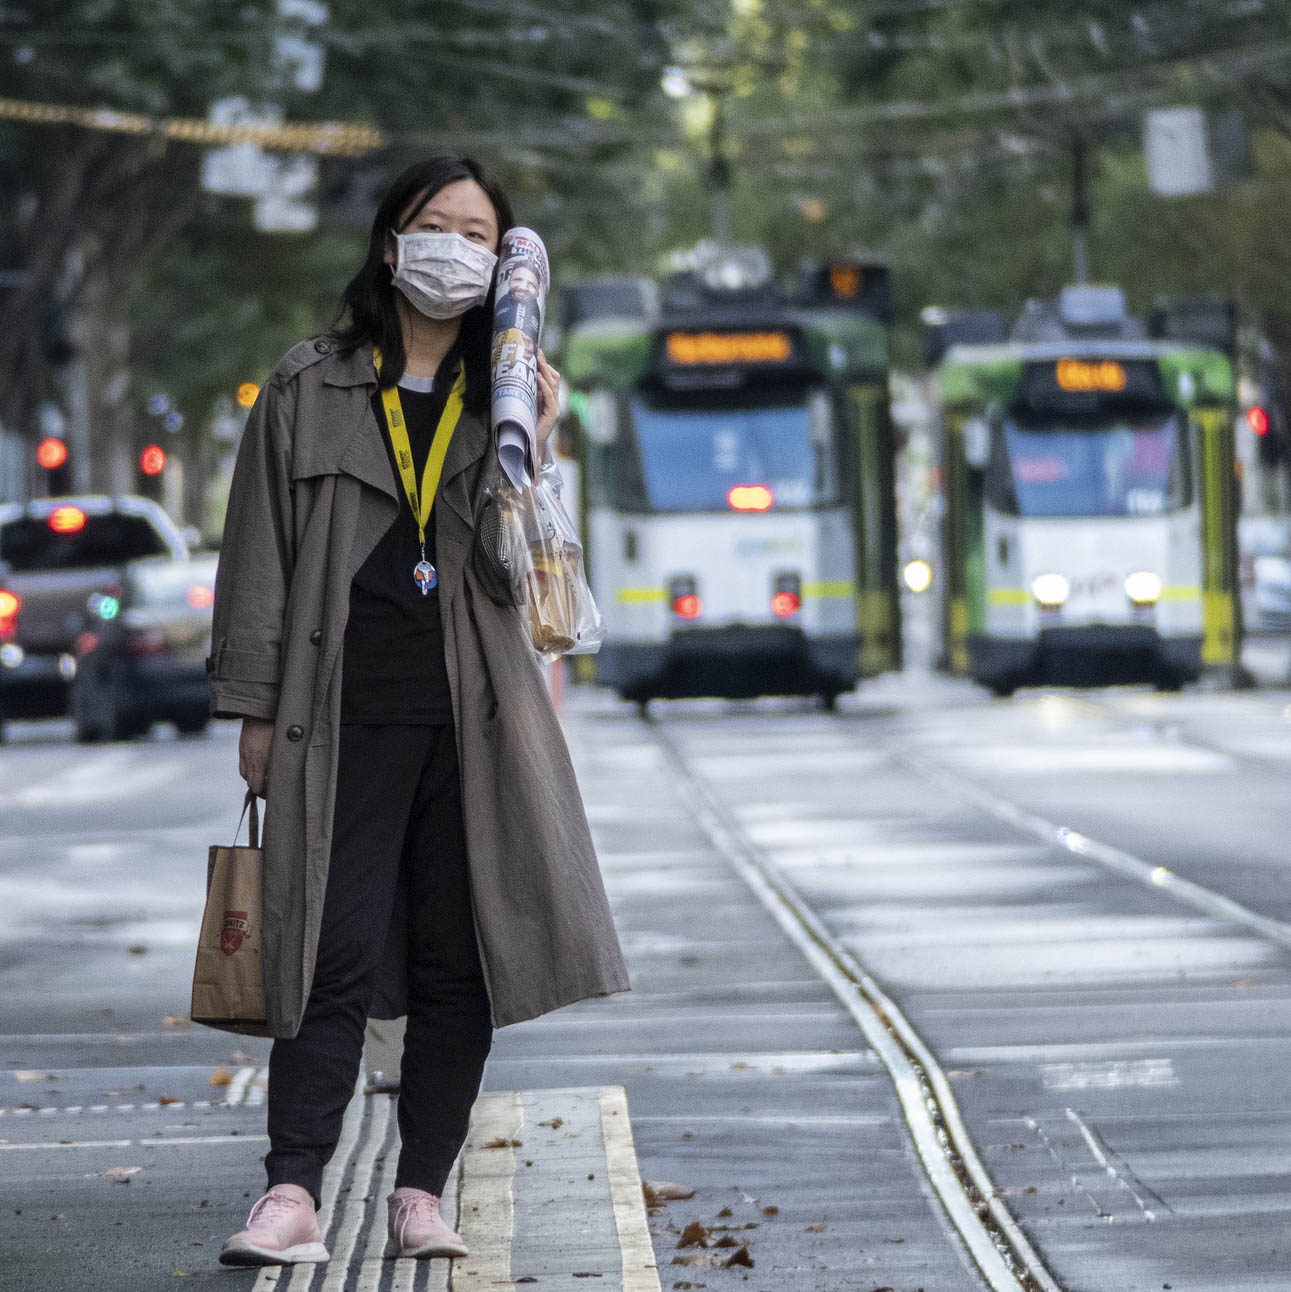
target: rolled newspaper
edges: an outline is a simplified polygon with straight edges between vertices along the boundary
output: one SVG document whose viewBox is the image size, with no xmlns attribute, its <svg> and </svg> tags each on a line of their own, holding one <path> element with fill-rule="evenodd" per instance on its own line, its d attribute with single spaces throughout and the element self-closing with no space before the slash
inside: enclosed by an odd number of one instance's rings
<svg viewBox="0 0 1291 1292">
<path fill-rule="evenodd" d="M 492 349 L 492 422 L 499 460 L 511 483 L 518 489 L 532 484 L 538 472 L 537 429 L 537 355 L 550 279 L 547 251 L 537 232 L 521 226 L 507 231 L 503 236 L 497 272 Z"/>
</svg>

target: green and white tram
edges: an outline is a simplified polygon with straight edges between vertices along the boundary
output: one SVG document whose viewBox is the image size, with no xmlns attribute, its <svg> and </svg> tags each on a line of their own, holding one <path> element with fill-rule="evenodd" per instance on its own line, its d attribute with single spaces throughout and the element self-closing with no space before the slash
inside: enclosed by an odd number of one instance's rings
<svg viewBox="0 0 1291 1292">
<path fill-rule="evenodd" d="M 592 317 L 567 314 L 562 367 L 582 423 L 583 520 L 592 587 L 607 620 L 608 636 L 595 661 L 596 680 L 641 703 L 657 697 L 818 694 L 828 706 L 859 679 L 901 665 L 892 428 L 888 413 L 888 330 L 873 300 L 886 295 L 886 272 L 839 264 L 820 271 L 792 298 L 766 284 L 750 287 L 737 267 L 683 275 L 664 284 L 661 311 L 655 286 L 574 289 L 573 300 L 600 302 Z"/>
<path fill-rule="evenodd" d="M 1110 324 L 1063 327 L 1061 306 L 1037 327 L 1037 306 L 1023 339 L 1004 344 L 951 346 L 937 370 L 942 412 L 942 602 L 946 666 L 1007 696 L 1019 685 L 1042 683 L 1085 685 L 1146 681 L 1168 690 L 1197 679 L 1204 670 L 1234 667 L 1239 646 L 1233 422 L 1236 384 L 1225 353 L 1186 343 L 1145 339 L 1134 319 L 1117 322 L 1114 298 Z M 1076 290 L 1063 302 L 1078 319 L 1091 317 Z"/>
</svg>

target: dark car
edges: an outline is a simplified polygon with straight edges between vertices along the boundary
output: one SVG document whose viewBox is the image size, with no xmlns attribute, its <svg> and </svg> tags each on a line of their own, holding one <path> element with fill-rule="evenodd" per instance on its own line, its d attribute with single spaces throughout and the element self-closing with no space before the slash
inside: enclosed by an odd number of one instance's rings
<svg viewBox="0 0 1291 1292">
<path fill-rule="evenodd" d="M 163 510 L 147 498 L 87 496 L 47 499 L 21 504 L 0 505 L 0 570 L 4 570 L 4 588 L 18 603 L 11 633 L 0 646 L 0 718 L 62 716 L 67 710 L 68 686 L 75 668 L 74 645 L 83 630 L 91 599 L 120 589 L 123 569 L 134 560 L 153 557 L 185 561 L 190 556 L 183 536 Z"/>
<path fill-rule="evenodd" d="M 116 593 L 100 594 L 91 606 L 84 630 L 75 644 L 75 669 L 70 688 L 69 709 L 79 741 L 120 740 L 144 734 L 155 721 L 172 721 L 181 733 L 194 734 L 204 730 L 209 720 L 210 693 L 205 664 L 209 649 L 217 556 L 197 554 L 184 562 L 155 557 L 128 564 Z"/>
</svg>

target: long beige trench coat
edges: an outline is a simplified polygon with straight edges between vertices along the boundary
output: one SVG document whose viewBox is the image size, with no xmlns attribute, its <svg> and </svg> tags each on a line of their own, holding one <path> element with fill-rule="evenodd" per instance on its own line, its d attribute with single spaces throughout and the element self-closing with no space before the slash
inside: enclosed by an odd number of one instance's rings
<svg viewBox="0 0 1291 1292">
<path fill-rule="evenodd" d="M 274 720 L 263 841 L 265 860 L 263 953 L 269 1034 L 288 1038 L 298 1031 L 312 980 L 329 862 L 338 753 L 341 659 L 352 578 L 398 513 L 398 494 L 371 401 L 376 384 L 371 349 L 345 351 L 324 336 L 298 345 L 284 358 L 253 408 L 238 454 L 217 577 L 210 672 L 214 714 Z M 478 943 L 496 1027 L 511 1024 L 585 998 L 626 990 L 628 981 L 567 748 L 519 612 L 481 536 L 490 533 L 488 483 L 498 470 L 485 421 L 465 411 L 452 441 L 433 513 L 446 660 L 457 732 L 470 877 Z M 390 937 L 373 1014 L 393 1018 L 407 1011 L 402 939 Z"/>
</svg>

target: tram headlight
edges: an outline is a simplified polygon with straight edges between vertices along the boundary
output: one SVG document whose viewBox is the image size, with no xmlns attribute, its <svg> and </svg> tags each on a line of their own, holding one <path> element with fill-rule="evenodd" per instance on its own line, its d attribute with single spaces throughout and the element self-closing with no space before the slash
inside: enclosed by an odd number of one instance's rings
<svg viewBox="0 0 1291 1292">
<path fill-rule="evenodd" d="M 928 561 L 919 558 L 914 558 L 903 567 L 903 579 L 907 587 L 912 593 L 919 594 L 927 591 L 931 587 L 933 576 L 932 569 Z"/>
<path fill-rule="evenodd" d="M 1135 571 L 1128 575 L 1123 583 L 1127 597 L 1136 606 L 1152 606 L 1159 600 L 1162 592 L 1162 584 L 1158 575 L 1150 571 Z"/>
<path fill-rule="evenodd" d="M 1031 587 L 1033 595 L 1042 608 L 1057 608 L 1064 604 L 1070 594 L 1070 584 L 1064 575 L 1050 572 L 1038 575 L 1033 579 Z"/>
</svg>

